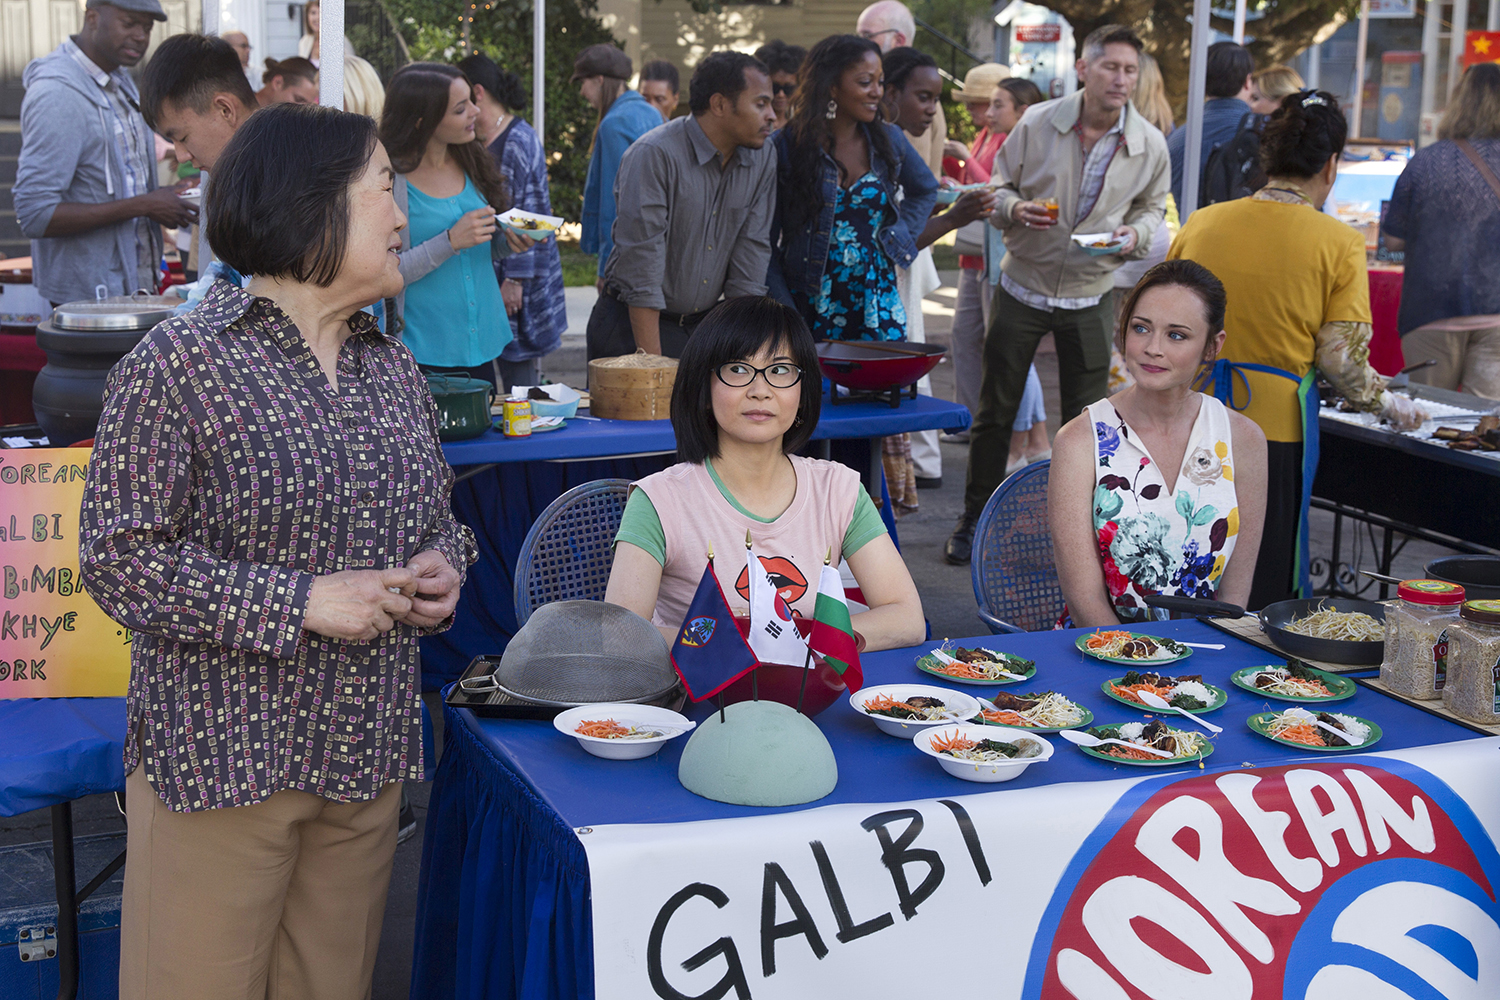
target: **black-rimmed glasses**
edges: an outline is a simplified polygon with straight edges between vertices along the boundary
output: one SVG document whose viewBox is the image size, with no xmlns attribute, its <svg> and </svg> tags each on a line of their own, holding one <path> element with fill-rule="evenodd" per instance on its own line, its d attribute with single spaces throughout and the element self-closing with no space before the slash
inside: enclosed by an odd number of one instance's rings
<svg viewBox="0 0 1500 1000">
<path fill-rule="evenodd" d="M 757 374 L 763 376 L 767 384 L 774 388 L 784 389 L 793 387 L 801 381 L 802 371 L 799 366 L 785 362 L 777 362 L 762 368 L 755 367 L 745 362 L 729 362 L 719 366 L 716 372 L 718 379 L 727 386 L 738 388 L 750 386 Z"/>
</svg>

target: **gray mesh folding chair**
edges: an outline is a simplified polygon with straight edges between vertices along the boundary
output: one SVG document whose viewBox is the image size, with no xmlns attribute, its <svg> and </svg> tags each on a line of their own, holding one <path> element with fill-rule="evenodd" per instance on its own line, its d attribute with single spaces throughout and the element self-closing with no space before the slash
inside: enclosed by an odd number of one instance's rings
<svg viewBox="0 0 1500 1000">
<path fill-rule="evenodd" d="M 517 626 L 523 626 L 537 606 L 564 600 L 603 600 L 613 560 L 612 543 L 620 524 L 631 480 L 605 479 L 585 483 L 565 492 L 549 505 L 531 526 L 518 555 L 514 583 L 514 603 Z"/>
<path fill-rule="evenodd" d="M 1051 629 L 1063 607 L 1063 597 L 1056 570 L 1047 507 L 1050 460 L 1031 464 L 1005 480 L 989 498 L 976 524 L 971 563 L 972 582 L 980 616 L 994 634 Z"/>
</svg>

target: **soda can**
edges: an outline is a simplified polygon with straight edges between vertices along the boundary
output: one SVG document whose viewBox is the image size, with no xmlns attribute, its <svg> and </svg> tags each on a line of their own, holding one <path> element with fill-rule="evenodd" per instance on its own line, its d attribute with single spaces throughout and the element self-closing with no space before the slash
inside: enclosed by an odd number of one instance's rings
<svg viewBox="0 0 1500 1000">
<path fill-rule="evenodd" d="M 523 397 L 512 397 L 504 400 L 502 422 L 504 437 L 527 437 L 532 433 L 531 422 L 532 416 L 530 399 Z"/>
</svg>

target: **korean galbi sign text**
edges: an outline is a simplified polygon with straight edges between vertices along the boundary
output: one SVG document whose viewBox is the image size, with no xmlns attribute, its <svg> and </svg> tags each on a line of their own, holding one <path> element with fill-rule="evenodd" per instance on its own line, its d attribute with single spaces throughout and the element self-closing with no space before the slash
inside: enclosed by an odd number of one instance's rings
<svg viewBox="0 0 1500 1000">
<path fill-rule="evenodd" d="M 100 697 L 124 695 L 129 673 L 129 631 L 109 619 L 82 588 L 79 570 L 79 516 L 90 451 L 83 449 L 0 450 L 0 699 L 43 697 Z"/>
</svg>

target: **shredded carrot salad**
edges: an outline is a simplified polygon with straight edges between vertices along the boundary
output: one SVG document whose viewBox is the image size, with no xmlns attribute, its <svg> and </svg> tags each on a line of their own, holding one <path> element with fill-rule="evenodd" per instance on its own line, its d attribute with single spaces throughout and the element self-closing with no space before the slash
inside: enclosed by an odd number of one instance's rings
<svg viewBox="0 0 1500 1000">
<path fill-rule="evenodd" d="M 1144 691 L 1149 691 L 1169 701 L 1173 688 L 1169 686 L 1159 686 L 1140 683 L 1131 685 L 1111 685 L 1111 691 L 1120 697 L 1136 703 L 1144 704 L 1143 700 L 1138 696 L 1137 692 Z"/>
<path fill-rule="evenodd" d="M 1277 738 L 1305 745 L 1316 747 L 1324 747 L 1328 745 L 1317 727 L 1308 722 L 1300 725 L 1288 727 L 1272 732 Z"/>
<path fill-rule="evenodd" d="M 958 678 L 971 679 L 991 679 L 988 675 L 981 672 L 972 665 L 964 662 L 959 661 L 951 664 L 939 663 L 934 669 L 938 672 Z"/>
<path fill-rule="evenodd" d="M 864 703 L 865 710 L 871 712 L 885 711 L 899 708 L 916 713 L 921 711 L 903 701 L 897 701 L 889 695 L 880 695 Z"/>
<path fill-rule="evenodd" d="M 630 734 L 630 728 L 622 725 L 611 719 L 604 720 L 582 720 L 574 732 L 578 734 L 597 738 L 616 739 Z"/>
<path fill-rule="evenodd" d="M 1140 760 L 1164 760 L 1155 755 L 1142 750 L 1131 747 L 1125 747 L 1117 745 L 1110 745 L 1106 747 L 1098 748 L 1103 753 L 1125 759 Z"/>
<path fill-rule="evenodd" d="M 945 736 L 939 735 L 932 738 L 929 744 L 932 750 L 940 753 L 969 750 L 977 746 L 977 742 L 955 732 L 952 736 Z"/>
<path fill-rule="evenodd" d="M 987 721 L 1001 724 L 1019 726 L 1031 726 L 1034 725 L 1017 712 L 1012 710 L 1001 710 L 997 711 L 981 710 L 981 716 Z"/>
<path fill-rule="evenodd" d="M 1109 647 L 1117 643 L 1127 641 L 1132 638 L 1132 634 L 1126 631 L 1113 630 L 1109 631 L 1096 631 L 1088 636 L 1085 644 L 1090 649 L 1100 649 Z"/>
</svg>

